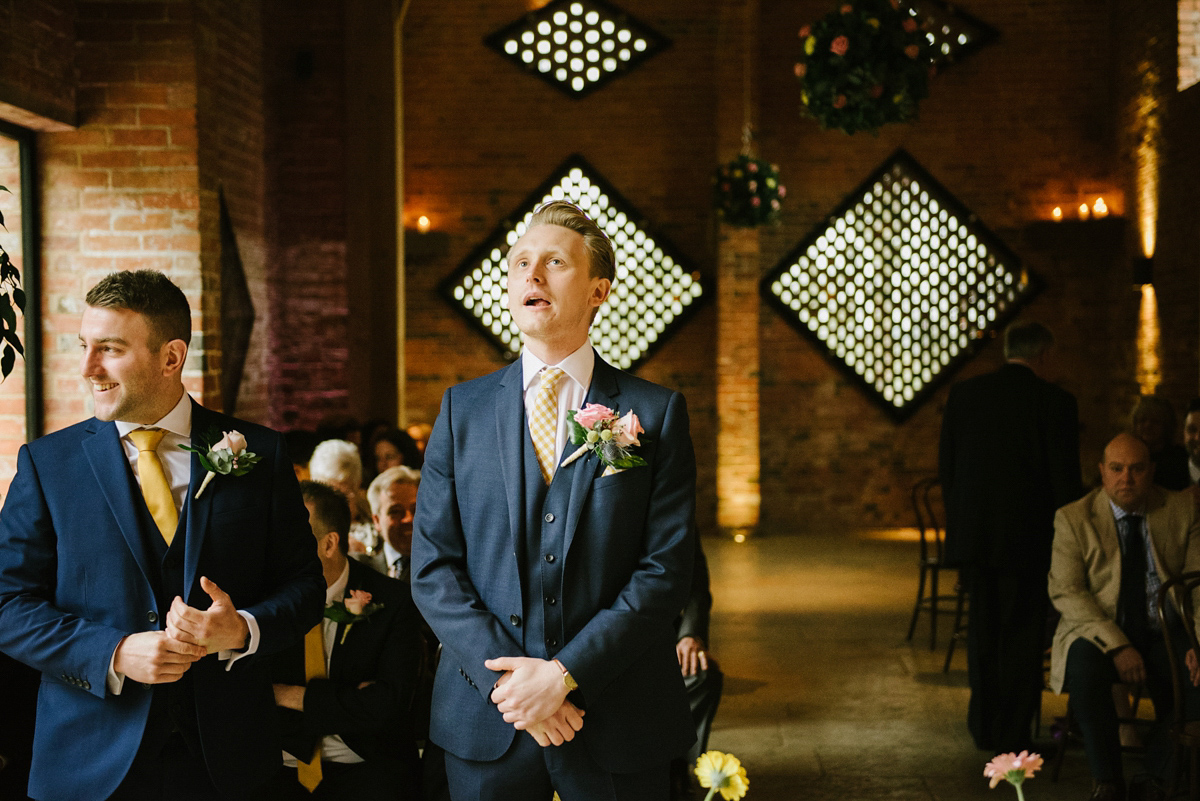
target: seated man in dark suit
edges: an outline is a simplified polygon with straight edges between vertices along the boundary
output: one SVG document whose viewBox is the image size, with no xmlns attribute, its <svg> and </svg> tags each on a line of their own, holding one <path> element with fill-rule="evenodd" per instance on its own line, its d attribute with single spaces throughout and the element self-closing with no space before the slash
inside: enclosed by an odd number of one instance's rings
<svg viewBox="0 0 1200 801">
<path fill-rule="evenodd" d="M 419 769 L 410 713 L 419 655 L 417 614 L 406 586 L 348 558 L 349 506 L 340 492 L 317 482 L 302 482 L 301 490 L 309 512 L 327 587 L 326 620 L 307 635 L 304 644 L 278 654 L 273 663 L 274 692 L 284 738 L 284 765 L 274 785 L 275 799 L 324 799 L 354 798 L 358 801 L 395 798 L 398 788 L 419 784 Z"/>
<path fill-rule="evenodd" d="M 1170 752 L 1166 729 L 1174 704 L 1170 673 L 1172 659 L 1185 660 L 1194 686 L 1200 678 L 1195 652 L 1167 654 L 1156 605 L 1158 588 L 1171 577 L 1200 568 L 1200 522 L 1190 496 L 1157 488 L 1149 449 L 1139 438 L 1123 433 L 1108 443 L 1100 467 L 1103 486 L 1057 511 L 1049 585 L 1050 600 L 1062 614 L 1053 642 L 1050 682 L 1054 692 L 1068 691 L 1070 707 L 1082 733 L 1094 785 L 1093 801 L 1121 801 L 1126 798 L 1117 718 L 1111 689 L 1116 683 L 1143 684 L 1155 707 L 1156 725 L 1146 743 L 1145 775 L 1130 784 L 1129 799 L 1162 799 L 1162 781 L 1168 774 Z M 1186 643 L 1176 608 L 1165 609 L 1167 624 L 1180 628 L 1176 643 Z M 1187 707 L 1190 715 L 1199 708 L 1200 693 L 1190 686 Z"/>
<path fill-rule="evenodd" d="M 723 687 L 723 673 L 708 649 L 710 616 L 713 600 L 710 587 L 710 577 L 700 538 L 697 534 L 694 538 L 696 544 L 692 583 L 688 603 L 676 623 L 677 637 L 676 653 L 681 669 L 698 739 L 687 753 L 686 760 L 674 761 L 672 772 L 672 799 L 688 799 L 696 760 L 706 751 L 713 721 L 717 712 Z"/>
</svg>

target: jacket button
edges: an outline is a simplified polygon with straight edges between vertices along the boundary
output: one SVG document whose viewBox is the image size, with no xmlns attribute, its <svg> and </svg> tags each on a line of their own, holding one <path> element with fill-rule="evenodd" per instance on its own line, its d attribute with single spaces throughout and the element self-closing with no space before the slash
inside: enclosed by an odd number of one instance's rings
<svg viewBox="0 0 1200 801">
<path fill-rule="evenodd" d="M 545 601 L 548 605 L 553 606 L 556 604 L 556 598 L 555 598 L 551 596 L 545 599 Z"/>
<path fill-rule="evenodd" d="M 83 688 L 87 690 L 90 690 L 91 684 L 90 686 L 90 681 L 85 680 L 83 683 Z"/>
<path fill-rule="evenodd" d="M 519 615 L 514 614 L 510 616 L 510 623 L 514 626 L 520 627 L 521 623 L 521 619 Z"/>
<path fill-rule="evenodd" d="M 546 554 L 545 557 L 545 561 L 548 563 L 552 563 L 556 560 L 554 554 Z"/>
<path fill-rule="evenodd" d="M 150 609 L 147 614 L 147 620 L 152 624 L 158 622 L 158 616 L 156 612 Z"/>
<path fill-rule="evenodd" d="M 546 643 L 548 646 L 553 647 L 557 645 L 557 640 L 554 638 L 547 638 Z"/>
<path fill-rule="evenodd" d="M 547 523 L 552 523 L 555 519 L 554 513 L 547 513 L 544 517 L 544 521 Z"/>
</svg>

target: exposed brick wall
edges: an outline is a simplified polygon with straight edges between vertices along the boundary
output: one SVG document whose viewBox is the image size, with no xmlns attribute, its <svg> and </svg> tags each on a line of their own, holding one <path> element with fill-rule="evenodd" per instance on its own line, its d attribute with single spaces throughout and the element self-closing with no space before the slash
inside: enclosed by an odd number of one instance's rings
<svg viewBox="0 0 1200 801">
<path fill-rule="evenodd" d="M 75 59 L 73 26 L 76 3 L 72 0 L 0 0 L 0 118 L 37 130 L 51 129 L 75 123 Z"/>
<path fill-rule="evenodd" d="M 348 409 L 347 347 L 350 324 L 347 298 L 345 146 L 345 78 L 344 29 L 341 3 L 282 0 L 263 1 L 265 85 L 270 101 L 266 110 L 268 285 L 270 320 L 268 326 L 269 422 L 278 428 L 314 427 L 323 416 Z"/>
</svg>

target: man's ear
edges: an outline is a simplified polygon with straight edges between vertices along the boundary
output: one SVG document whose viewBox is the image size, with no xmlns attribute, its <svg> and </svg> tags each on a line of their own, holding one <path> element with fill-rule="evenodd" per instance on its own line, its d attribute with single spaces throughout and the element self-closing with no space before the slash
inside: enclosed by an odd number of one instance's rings
<svg viewBox="0 0 1200 801">
<path fill-rule="evenodd" d="M 186 357 L 188 348 L 187 344 L 183 340 L 177 339 L 173 339 L 164 344 L 164 355 L 163 368 L 164 374 L 169 374 L 174 373 L 181 374 Z"/>
<path fill-rule="evenodd" d="M 611 291 L 611 280 L 604 278 L 600 279 L 592 296 L 593 306 L 598 307 L 605 302 Z"/>
</svg>

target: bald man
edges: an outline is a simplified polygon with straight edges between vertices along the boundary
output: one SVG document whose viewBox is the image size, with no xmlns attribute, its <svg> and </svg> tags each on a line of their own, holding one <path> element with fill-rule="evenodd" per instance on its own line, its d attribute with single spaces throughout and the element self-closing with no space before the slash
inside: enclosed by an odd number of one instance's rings
<svg viewBox="0 0 1200 801">
<path fill-rule="evenodd" d="M 1092 800 L 1161 799 L 1170 756 L 1167 727 L 1174 706 L 1171 688 L 1170 659 L 1186 660 L 1194 686 L 1200 677 L 1194 652 L 1167 654 L 1155 606 L 1159 588 L 1169 577 L 1200 568 L 1200 525 L 1191 496 L 1155 487 L 1153 462 L 1146 444 L 1130 434 L 1121 434 L 1108 443 L 1099 466 L 1103 486 L 1057 511 L 1049 583 L 1049 598 L 1062 615 L 1054 639 L 1051 667 L 1051 688 L 1057 693 L 1068 690 L 1071 710 L 1080 727 L 1094 783 Z M 1117 683 L 1143 684 L 1155 707 L 1156 724 L 1146 744 L 1145 773 L 1135 778 L 1126 793 L 1112 686 Z M 1190 687 L 1189 710 L 1200 709 L 1200 694 Z M 1168 626 L 1181 626 L 1175 608 L 1167 610 Z"/>
</svg>

